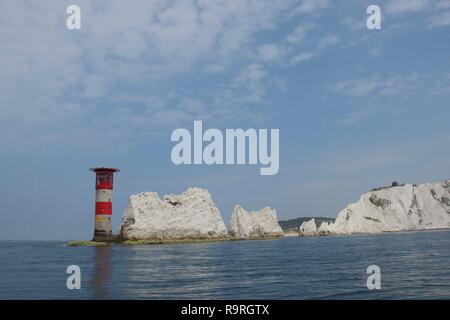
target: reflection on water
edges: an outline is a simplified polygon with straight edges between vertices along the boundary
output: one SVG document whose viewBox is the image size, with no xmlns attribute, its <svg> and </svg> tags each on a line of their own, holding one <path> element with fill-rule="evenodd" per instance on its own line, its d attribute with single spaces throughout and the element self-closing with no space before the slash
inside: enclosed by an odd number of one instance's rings
<svg viewBox="0 0 450 320">
<path fill-rule="evenodd" d="M 109 246 L 103 247 L 94 247 L 94 269 L 91 278 L 90 284 L 93 289 L 94 299 L 111 299 L 110 290 L 110 285 L 112 270 L 112 252 L 113 248 Z"/>
</svg>

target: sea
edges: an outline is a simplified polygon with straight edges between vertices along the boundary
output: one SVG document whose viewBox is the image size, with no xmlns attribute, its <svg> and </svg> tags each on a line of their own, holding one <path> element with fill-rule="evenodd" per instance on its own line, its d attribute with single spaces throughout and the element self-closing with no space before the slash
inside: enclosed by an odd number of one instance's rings
<svg viewBox="0 0 450 320">
<path fill-rule="evenodd" d="M 275 240 L 233 241 L 220 242 L 98 247 L 66 247 L 66 241 L 0 241 L 0 299 L 450 299 L 450 231 L 437 231 L 303 238 L 291 237 Z M 368 289 L 368 266 L 379 266 L 379 289 Z M 66 282 L 73 275 L 67 273 L 67 268 L 72 265 L 79 266 L 79 289 L 69 289 Z"/>
</svg>

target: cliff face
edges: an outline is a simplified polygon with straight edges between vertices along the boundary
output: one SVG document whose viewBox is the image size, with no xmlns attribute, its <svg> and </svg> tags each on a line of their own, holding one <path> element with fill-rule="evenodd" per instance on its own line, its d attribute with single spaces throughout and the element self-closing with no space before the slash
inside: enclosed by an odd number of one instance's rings
<svg viewBox="0 0 450 320">
<path fill-rule="evenodd" d="M 349 205 L 339 213 L 334 224 L 320 225 L 318 232 L 321 234 L 343 234 L 366 233 L 377 233 L 386 232 L 450 228 L 450 180 L 446 181 L 416 185 L 408 184 L 375 190 L 362 195 L 359 201 Z"/>
<path fill-rule="evenodd" d="M 314 218 L 310 220 L 303 222 L 299 228 L 299 236 L 314 236 L 318 235 L 318 231 L 315 220 Z"/>
<path fill-rule="evenodd" d="M 283 232 L 278 223 L 276 211 L 268 207 L 263 208 L 259 211 L 254 211 L 248 212 L 238 205 L 234 209 L 231 218 L 229 232 L 232 237 L 238 239 L 246 239 L 270 237 L 275 237 L 282 236 Z"/>
<path fill-rule="evenodd" d="M 198 188 L 190 188 L 180 195 L 166 195 L 162 201 L 156 192 L 147 192 L 129 196 L 129 204 L 122 217 L 121 235 L 124 240 L 172 240 L 195 239 L 222 239 L 228 237 L 228 233 L 219 211 L 212 199 L 210 193 L 206 190 Z"/>
</svg>

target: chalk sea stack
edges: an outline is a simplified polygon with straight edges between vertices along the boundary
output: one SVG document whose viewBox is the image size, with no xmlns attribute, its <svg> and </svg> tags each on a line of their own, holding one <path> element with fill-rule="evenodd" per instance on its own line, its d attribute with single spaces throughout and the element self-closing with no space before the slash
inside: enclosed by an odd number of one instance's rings
<svg viewBox="0 0 450 320">
<path fill-rule="evenodd" d="M 231 237 L 235 239 L 249 239 L 270 238 L 283 236 L 283 231 L 278 223 L 276 211 L 267 206 L 259 211 L 252 211 L 248 212 L 238 205 L 234 209 L 230 220 L 229 231 Z"/>
<path fill-rule="evenodd" d="M 156 192 L 145 192 L 130 196 L 128 206 L 122 215 L 121 236 L 123 240 L 150 240 L 161 241 L 184 240 L 220 240 L 228 238 L 228 233 L 219 211 L 214 203 L 210 194 L 207 190 L 198 188 L 191 188 L 179 195 L 165 195 L 162 200 Z"/>
<path fill-rule="evenodd" d="M 349 205 L 339 213 L 334 223 L 322 223 L 314 235 L 321 235 L 334 234 L 338 235 L 357 234 L 369 234 L 386 232 L 407 231 L 439 229 L 450 228 L 450 180 L 444 181 L 417 185 L 411 184 L 401 184 L 396 183 L 389 187 L 375 189 L 362 195 L 358 201 Z M 299 235 L 309 235 L 308 233 L 300 229 Z"/>
<path fill-rule="evenodd" d="M 318 230 L 315 219 L 314 218 L 310 220 L 303 222 L 299 228 L 299 236 L 317 236 L 318 234 Z"/>
</svg>

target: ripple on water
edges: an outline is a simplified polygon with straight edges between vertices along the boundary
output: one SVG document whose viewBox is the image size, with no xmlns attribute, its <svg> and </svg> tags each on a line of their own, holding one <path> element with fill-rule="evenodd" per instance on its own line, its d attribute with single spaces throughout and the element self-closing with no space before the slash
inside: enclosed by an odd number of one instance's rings
<svg viewBox="0 0 450 320">
<path fill-rule="evenodd" d="M 96 247 L 66 247 L 60 242 L 22 242 L 6 241 L 0 242 L 0 299 L 74 298 L 127 299 L 336 299 L 450 299 L 450 251 L 450 231 L 440 231 L 362 236 L 307 238 L 288 238 L 266 241 L 242 241 L 165 245 Z M 80 265 L 82 272 L 82 290 L 66 290 L 66 267 L 71 264 Z M 366 288 L 366 268 L 373 263 L 380 266 L 382 274 L 382 289 L 373 291 Z"/>
</svg>

